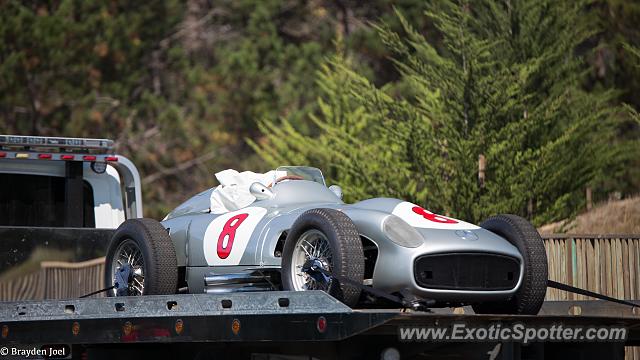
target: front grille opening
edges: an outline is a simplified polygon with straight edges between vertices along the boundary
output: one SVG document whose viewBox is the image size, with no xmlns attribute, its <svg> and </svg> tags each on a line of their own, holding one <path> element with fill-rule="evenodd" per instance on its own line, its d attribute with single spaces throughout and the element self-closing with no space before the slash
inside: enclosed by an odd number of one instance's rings
<svg viewBox="0 0 640 360">
<path fill-rule="evenodd" d="M 518 259 L 505 255 L 485 253 L 449 253 L 447 254 L 434 254 L 422 256 L 415 260 L 414 269 L 415 279 L 420 287 L 435 289 L 466 290 L 487 291 L 510 290 L 516 286 L 520 273 L 520 263 Z"/>
</svg>

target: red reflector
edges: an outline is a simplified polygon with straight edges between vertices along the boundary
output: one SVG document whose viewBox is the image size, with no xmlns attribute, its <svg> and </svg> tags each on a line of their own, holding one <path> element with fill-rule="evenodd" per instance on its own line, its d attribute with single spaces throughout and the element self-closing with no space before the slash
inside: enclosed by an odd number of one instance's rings
<svg viewBox="0 0 640 360">
<path fill-rule="evenodd" d="M 150 331 L 152 337 L 170 337 L 170 333 L 168 329 L 158 328 L 152 328 Z"/>
<path fill-rule="evenodd" d="M 83 155 L 83 160 L 88 161 L 94 161 L 96 160 L 96 156 L 90 155 L 85 155 L 84 157 Z"/>
<path fill-rule="evenodd" d="M 4 152 L 0 152 L 0 158 L 2 158 L 6 157 L 6 153 Z"/>
<path fill-rule="evenodd" d="M 61 159 L 64 160 L 72 160 L 74 159 L 74 155 L 61 155 Z"/>
<path fill-rule="evenodd" d="M 50 154 L 39 154 L 38 157 L 40 159 L 51 159 L 52 157 L 52 155 Z"/>
<path fill-rule="evenodd" d="M 108 156 L 104 159 L 107 161 L 113 162 L 117 162 L 118 161 L 118 157 L 114 156 Z"/>
<path fill-rule="evenodd" d="M 320 316 L 317 321 L 317 329 L 320 333 L 324 333 L 326 331 L 327 325 L 327 321 L 324 317 Z"/>
</svg>

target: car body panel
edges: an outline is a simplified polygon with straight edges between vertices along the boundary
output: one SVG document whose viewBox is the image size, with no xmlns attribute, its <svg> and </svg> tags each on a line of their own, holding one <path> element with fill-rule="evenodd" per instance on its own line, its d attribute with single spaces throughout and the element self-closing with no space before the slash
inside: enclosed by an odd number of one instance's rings
<svg viewBox="0 0 640 360">
<path fill-rule="evenodd" d="M 283 235 L 303 212 L 315 208 L 328 208 L 342 211 L 353 221 L 361 236 L 373 242 L 378 247 L 378 255 L 373 274 L 372 286 L 389 293 L 406 291 L 420 297 L 444 301 L 469 301 L 507 298 L 513 295 L 523 280 L 522 257 L 516 247 L 500 236 L 472 224 L 431 213 L 414 204 L 397 199 L 383 198 L 370 199 L 347 205 L 327 187 L 313 181 L 298 180 L 279 183 L 272 188 L 273 198 L 256 201 L 248 207 L 224 214 L 212 214 L 208 212 L 208 203 L 212 189 L 200 193 L 179 206 L 166 217 L 162 224 L 168 229 L 176 247 L 179 266 L 186 266 L 190 292 L 202 292 L 205 288 L 203 278 L 208 275 L 238 273 L 263 269 L 279 269 L 282 259 L 274 253 Z M 427 289 L 418 286 L 414 277 L 414 262 L 417 257 L 427 254 L 439 254 L 457 252 L 475 252 L 507 255 L 518 260 L 522 266 L 516 288 L 499 291 L 482 291 Z M 417 247 L 403 247 L 392 241 L 383 231 L 384 221 L 391 216 L 397 216 L 415 229 Z"/>
</svg>

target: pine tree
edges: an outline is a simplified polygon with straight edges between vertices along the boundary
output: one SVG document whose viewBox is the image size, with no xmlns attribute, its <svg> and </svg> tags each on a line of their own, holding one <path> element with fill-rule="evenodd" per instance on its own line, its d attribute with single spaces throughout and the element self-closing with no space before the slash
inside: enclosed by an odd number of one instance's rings
<svg viewBox="0 0 640 360">
<path fill-rule="evenodd" d="M 318 78 L 325 97 L 320 101 L 321 115 L 312 118 L 318 129 L 317 135 L 304 135 L 285 120 L 282 125 L 263 122 L 263 131 L 270 137 L 268 145 L 254 146 L 272 166 L 284 162 L 307 163 L 330 169 L 329 178 L 343 186 L 350 200 L 379 196 L 403 197 L 438 211 L 477 221 L 492 214 L 506 212 L 524 215 L 539 223 L 570 216 L 583 206 L 585 187 L 598 185 L 624 166 L 623 149 L 613 141 L 618 124 L 612 102 L 613 92 L 586 93 L 580 87 L 586 69 L 574 52 L 592 33 L 581 19 L 584 3 L 529 0 L 494 2 L 473 2 L 441 0 L 432 4 L 427 14 L 442 36 L 441 46 L 434 47 L 398 13 L 404 32 L 398 33 L 383 25 L 377 28 L 385 44 L 395 55 L 395 63 L 403 79 L 394 87 L 376 88 L 351 69 L 348 60 L 334 59 Z M 482 154 L 488 165 L 483 185 L 478 182 L 478 159 Z M 398 93 L 410 94 L 402 97 L 389 95 Z"/>
<path fill-rule="evenodd" d="M 624 47 L 627 52 L 632 55 L 632 56 L 635 60 L 636 68 L 640 69 L 640 49 L 639 49 L 628 44 L 625 44 Z M 628 111 L 631 117 L 639 124 L 640 124 L 640 113 L 630 105 L 626 104 L 625 103 L 625 107 Z"/>
</svg>

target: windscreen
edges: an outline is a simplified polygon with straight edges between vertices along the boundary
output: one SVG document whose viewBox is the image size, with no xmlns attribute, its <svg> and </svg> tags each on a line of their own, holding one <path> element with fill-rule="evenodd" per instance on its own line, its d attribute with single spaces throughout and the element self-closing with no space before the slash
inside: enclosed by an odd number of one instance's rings
<svg viewBox="0 0 640 360">
<path fill-rule="evenodd" d="M 302 178 L 302 179 L 316 182 L 326 187 L 326 184 L 323 175 L 320 169 L 312 167 L 302 166 L 281 166 L 276 169 L 276 177 L 280 178 L 284 176 L 297 176 Z"/>
</svg>

